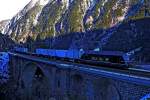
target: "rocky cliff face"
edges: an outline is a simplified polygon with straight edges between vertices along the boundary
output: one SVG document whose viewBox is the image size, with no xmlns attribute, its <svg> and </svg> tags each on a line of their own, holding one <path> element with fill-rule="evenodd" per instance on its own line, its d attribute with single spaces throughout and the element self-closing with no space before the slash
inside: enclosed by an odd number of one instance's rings
<svg viewBox="0 0 150 100">
<path fill-rule="evenodd" d="M 0 31 L 2 32 L 5 27 L 9 21 L 10 20 L 2 20 L 4 21 L 0 21 Z"/>
<path fill-rule="evenodd" d="M 12 18 L 10 22 L 5 29 L 5 33 L 11 36 L 12 39 L 18 42 L 24 42 L 26 41 L 28 37 L 33 37 L 31 38 L 35 40 L 36 38 L 43 39 L 47 38 L 48 37 L 54 37 L 72 32 L 82 32 L 90 30 L 99 29 L 105 29 L 116 26 L 125 21 L 127 21 L 131 19 L 138 19 L 143 18 L 146 16 L 150 15 L 149 11 L 150 9 L 150 4 L 149 0 L 31 0 L 31 2 L 21 11 L 18 14 Z"/>
</svg>

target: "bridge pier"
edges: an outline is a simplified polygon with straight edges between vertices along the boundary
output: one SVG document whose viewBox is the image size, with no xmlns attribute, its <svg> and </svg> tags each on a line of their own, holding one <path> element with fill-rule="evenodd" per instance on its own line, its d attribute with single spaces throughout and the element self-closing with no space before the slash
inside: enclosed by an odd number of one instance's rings
<svg viewBox="0 0 150 100">
<path fill-rule="evenodd" d="M 70 98 L 73 100 L 86 100 L 85 87 L 85 81 L 84 76 L 83 76 L 79 74 L 75 74 L 71 76 L 71 81 L 70 88 L 71 86 L 70 91 Z"/>
<path fill-rule="evenodd" d="M 53 97 L 55 96 L 55 80 L 54 82 L 55 78 L 56 68 L 52 68 L 51 70 L 51 74 L 49 75 L 51 75 L 50 79 L 51 81 L 51 85 L 50 86 L 51 92 L 50 96 Z"/>
<path fill-rule="evenodd" d="M 64 96 L 64 100 L 68 100 L 68 93 L 67 82 L 69 77 L 67 77 L 67 73 L 66 72 L 62 70 L 61 73 L 61 77 L 60 75 L 61 79 L 61 82 L 60 80 L 61 85 L 62 89 L 61 87 L 63 98 Z"/>
<path fill-rule="evenodd" d="M 86 98 L 87 96 L 86 100 L 95 100 L 94 95 L 95 94 L 94 91 L 95 93 L 94 89 L 94 85 L 92 79 L 91 81 L 92 78 L 91 77 L 87 77 L 86 81 L 85 85 L 86 83 Z"/>
</svg>

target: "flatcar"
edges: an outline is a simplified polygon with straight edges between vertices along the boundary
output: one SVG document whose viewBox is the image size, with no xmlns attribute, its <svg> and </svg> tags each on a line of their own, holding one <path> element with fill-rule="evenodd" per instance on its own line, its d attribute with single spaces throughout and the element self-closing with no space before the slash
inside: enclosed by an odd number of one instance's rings
<svg viewBox="0 0 150 100">
<path fill-rule="evenodd" d="M 13 51 L 15 52 L 22 53 L 28 53 L 28 48 L 18 47 L 14 47 Z"/>
<path fill-rule="evenodd" d="M 36 54 L 48 56 L 57 58 L 58 59 L 69 59 L 67 60 L 74 59 L 80 59 L 82 54 L 83 54 L 83 51 L 75 50 L 62 50 L 48 49 L 36 49 Z"/>
</svg>

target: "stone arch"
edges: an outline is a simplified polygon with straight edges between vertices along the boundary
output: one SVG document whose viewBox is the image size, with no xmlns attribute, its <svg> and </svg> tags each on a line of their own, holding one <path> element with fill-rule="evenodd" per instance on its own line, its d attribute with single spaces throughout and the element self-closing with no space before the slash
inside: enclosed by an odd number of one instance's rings
<svg viewBox="0 0 150 100">
<path fill-rule="evenodd" d="M 21 77 L 22 75 L 21 80 L 22 80 L 24 85 L 26 86 L 24 87 L 29 87 L 27 86 L 31 87 L 29 85 L 33 79 L 35 72 L 37 68 L 38 67 L 40 66 L 34 63 L 28 63 L 26 64 L 25 64 L 22 71 L 22 73 Z"/>
<path fill-rule="evenodd" d="M 94 86 L 93 82 L 92 77 L 88 76 L 86 80 L 86 85 L 85 83 L 86 87 L 86 94 L 87 98 L 86 96 L 87 100 L 95 100 L 95 98 L 96 100 L 95 95 L 94 91 L 95 92 L 94 90 Z M 100 98 L 100 100 L 101 100 L 101 99 Z"/>
<path fill-rule="evenodd" d="M 61 87 L 61 70 L 57 69 L 56 72 L 55 76 L 56 74 L 55 79 L 55 88 L 58 89 Z"/>
<path fill-rule="evenodd" d="M 150 94 L 148 94 L 146 95 L 139 100 L 150 100 Z"/>
<path fill-rule="evenodd" d="M 23 69 L 21 75 L 22 80 L 26 83 L 25 84 L 33 79 L 33 75 L 36 74 L 36 70 L 40 70 L 44 77 L 48 79 L 48 75 L 46 71 L 45 69 L 44 71 L 43 65 L 38 64 L 33 62 L 30 62 L 26 63 L 23 67 Z M 25 77 L 26 76 L 28 77 Z"/>
<path fill-rule="evenodd" d="M 57 100 L 61 100 L 63 97 L 62 92 L 61 88 L 62 90 L 62 85 L 61 80 L 62 82 L 61 75 L 61 70 L 60 69 L 56 69 L 55 72 L 55 77 L 54 81 L 55 85 L 54 86 L 55 92 L 53 94 L 54 96 L 53 97 Z"/>
<path fill-rule="evenodd" d="M 25 87 L 22 89 L 25 95 L 24 94 L 24 98 L 33 100 L 38 100 L 40 97 L 40 100 L 48 100 L 50 94 L 50 90 L 48 77 L 45 73 L 45 71 L 43 67 L 42 69 L 43 65 L 41 68 L 41 65 L 34 63 L 28 63 L 22 68 L 24 68 L 22 72 L 21 83 L 22 87 Z"/>
</svg>

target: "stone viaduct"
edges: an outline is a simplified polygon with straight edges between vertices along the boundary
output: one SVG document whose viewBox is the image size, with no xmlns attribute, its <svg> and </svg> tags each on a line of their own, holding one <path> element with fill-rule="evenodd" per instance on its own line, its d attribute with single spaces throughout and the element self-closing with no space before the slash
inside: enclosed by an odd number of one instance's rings
<svg viewBox="0 0 150 100">
<path fill-rule="evenodd" d="M 150 100 L 148 99 L 141 99 L 143 98 L 150 93 L 150 80 L 149 78 L 145 78 L 139 79 L 137 76 L 133 77 L 127 74 L 120 74 L 114 71 L 107 71 L 104 69 L 99 69 L 84 67 L 83 65 L 77 64 L 67 64 L 62 62 L 48 61 L 47 59 L 36 57 L 25 56 L 17 54 L 10 53 L 10 61 L 9 63 L 11 71 L 11 80 L 10 80 L 12 85 L 15 89 L 15 93 L 18 99 L 19 100 Z"/>
</svg>

